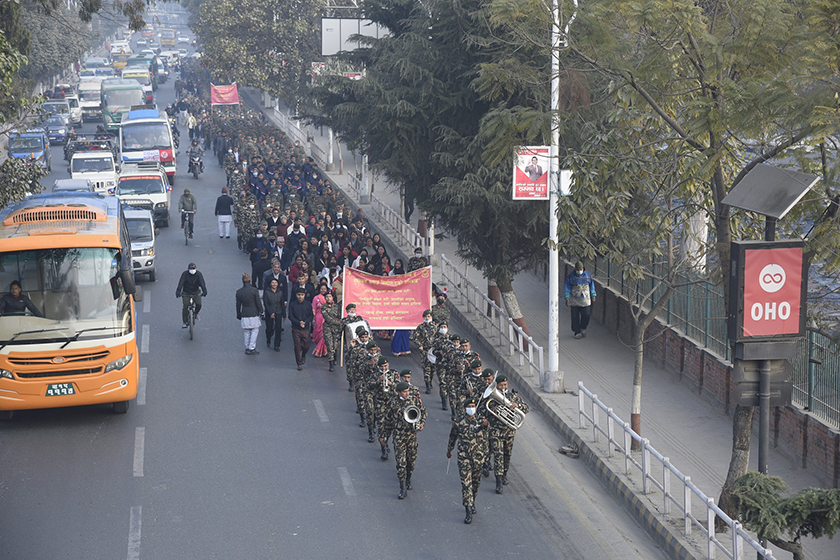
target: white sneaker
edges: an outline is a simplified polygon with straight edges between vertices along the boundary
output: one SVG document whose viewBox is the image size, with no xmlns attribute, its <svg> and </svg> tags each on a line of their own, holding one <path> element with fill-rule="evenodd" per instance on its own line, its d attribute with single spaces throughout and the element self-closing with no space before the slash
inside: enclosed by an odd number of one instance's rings
<svg viewBox="0 0 840 560">
<path fill-rule="evenodd" d="M 575 339 L 579 339 L 583 338 L 584 335 L 581 333 L 576 333 L 574 336 Z"/>
<path fill-rule="evenodd" d="M 586 337 L 586 331 L 584 328 L 581 332 L 581 337 L 584 338 Z"/>
<path fill-rule="evenodd" d="M 187 323 L 183 323 L 182 328 L 188 328 L 188 324 Z"/>
</svg>

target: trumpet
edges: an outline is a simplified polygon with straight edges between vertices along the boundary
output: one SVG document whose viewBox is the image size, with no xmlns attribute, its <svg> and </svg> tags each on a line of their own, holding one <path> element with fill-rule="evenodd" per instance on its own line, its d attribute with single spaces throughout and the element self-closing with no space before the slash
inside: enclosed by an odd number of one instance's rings
<svg viewBox="0 0 840 560">
<path fill-rule="evenodd" d="M 421 411 L 419 407 L 415 405 L 411 404 L 405 407 L 403 415 L 403 419 L 409 424 L 413 424 L 416 430 L 418 428 L 421 415 Z"/>
<path fill-rule="evenodd" d="M 389 392 L 389 382 L 388 375 L 386 372 L 382 381 L 382 391 L 386 393 Z"/>
<path fill-rule="evenodd" d="M 512 402 L 497 388 L 495 380 L 483 393 L 482 398 L 486 401 L 485 406 L 487 410 L 507 426 L 515 431 L 521 428 L 525 420 L 525 414 L 517 408 L 511 408 Z"/>
</svg>

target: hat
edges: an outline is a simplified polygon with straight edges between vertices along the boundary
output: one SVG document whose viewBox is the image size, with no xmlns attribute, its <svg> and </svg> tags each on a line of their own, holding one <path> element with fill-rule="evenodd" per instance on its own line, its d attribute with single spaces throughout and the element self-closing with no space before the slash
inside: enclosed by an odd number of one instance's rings
<svg viewBox="0 0 840 560">
<path fill-rule="evenodd" d="M 437 297 L 443 297 L 444 299 L 448 299 L 448 297 L 446 293 L 439 293 L 438 292 Z"/>
<path fill-rule="evenodd" d="M 422 253 L 423 250 L 422 247 L 416 247 L 414 251 L 415 253 L 420 252 Z"/>
<path fill-rule="evenodd" d="M 485 378 L 488 377 L 492 376 L 496 373 L 490 368 L 485 368 L 482 372 L 481 377 Z"/>
<path fill-rule="evenodd" d="M 399 374 L 401 376 L 411 375 L 412 373 L 410 369 L 407 368 L 400 371 Z"/>
<path fill-rule="evenodd" d="M 507 381 L 507 377 L 503 374 L 498 374 L 495 380 L 497 384 L 498 383 L 505 382 Z"/>
<path fill-rule="evenodd" d="M 465 344 L 471 342 L 466 338 L 462 338 L 461 341 L 462 344 Z"/>
<path fill-rule="evenodd" d="M 480 360 L 476 359 L 470 363 L 470 368 L 474 368 L 481 367 L 482 364 Z"/>
<path fill-rule="evenodd" d="M 477 402 L 476 398 L 472 397 L 467 397 L 464 403 L 466 405 L 472 404 L 476 404 Z"/>
<path fill-rule="evenodd" d="M 456 334 L 452 334 L 449 338 L 450 341 L 456 341 L 456 340 L 460 342 L 460 336 Z"/>
<path fill-rule="evenodd" d="M 360 325 L 360 326 L 356 328 L 355 333 L 359 336 L 363 335 L 367 335 L 368 333 L 367 329 L 363 326 Z"/>
<path fill-rule="evenodd" d="M 348 312 L 351 308 L 354 309 L 356 308 L 356 304 L 352 303 L 346 305 L 345 310 L 348 310 Z"/>
<path fill-rule="evenodd" d="M 188 269 L 195 269 L 197 268 L 196 264 L 191 262 L 188 266 Z"/>
<path fill-rule="evenodd" d="M 583 262 L 581 261 L 577 261 L 575 264 L 575 269 L 578 270 L 583 270 L 584 268 Z"/>
<path fill-rule="evenodd" d="M 410 385 L 409 383 L 402 381 L 398 383 L 397 382 L 395 389 L 397 392 L 401 392 L 406 390 L 409 389 Z"/>
<path fill-rule="evenodd" d="M 378 360 L 377 365 L 379 365 L 380 366 L 388 363 L 388 359 L 384 356 L 380 356 Z"/>
<path fill-rule="evenodd" d="M 428 315 L 431 315 L 431 310 L 429 309 L 427 309 L 423 311 L 422 316 L 424 317 Z"/>
<path fill-rule="evenodd" d="M 368 342 L 367 342 L 365 346 L 366 349 L 369 349 L 376 348 L 376 342 L 372 340 Z"/>
<path fill-rule="evenodd" d="M 448 326 L 448 322 L 445 320 L 443 320 L 439 322 L 438 326 Z"/>
</svg>

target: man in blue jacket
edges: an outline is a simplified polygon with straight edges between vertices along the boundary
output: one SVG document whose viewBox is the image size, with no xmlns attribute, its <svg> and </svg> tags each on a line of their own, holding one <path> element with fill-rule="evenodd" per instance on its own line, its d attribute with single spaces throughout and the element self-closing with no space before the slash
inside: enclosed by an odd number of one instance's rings
<svg viewBox="0 0 840 560">
<path fill-rule="evenodd" d="M 576 339 L 585 337 L 591 314 L 591 305 L 595 303 L 596 295 L 594 281 L 590 274 L 585 270 L 582 262 L 578 261 L 575 265 L 575 271 L 566 277 L 564 295 L 566 306 L 571 308 L 571 327 Z"/>
</svg>

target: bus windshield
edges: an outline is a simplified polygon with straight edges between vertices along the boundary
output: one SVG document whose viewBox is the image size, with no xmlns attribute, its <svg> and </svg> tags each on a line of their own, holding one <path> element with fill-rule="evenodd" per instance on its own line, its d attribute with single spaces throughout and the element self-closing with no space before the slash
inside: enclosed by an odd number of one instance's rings
<svg viewBox="0 0 840 560">
<path fill-rule="evenodd" d="M 98 90 L 89 90 L 87 91 L 80 91 L 79 96 L 81 101 L 92 101 L 99 102 L 101 97 L 101 92 Z"/>
<path fill-rule="evenodd" d="M 127 151 L 162 149 L 171 149 L 172 145 L 169 128 L 166 122 L 146 122 L 133 124 L 129 122 L 124 122 L 121 127 L 122 143 L 122 150 Z"/>
<path fill-rule="evenodd" d="M 123 77 L 127 79 L 132 79 L 138 81 L 142 85 L 147 85 L 145 86 L 151 85 L 151 80 L 147 72 L 141 73 L 127 73 L 123 72 Z"/>
<path fill-rule="evenodd" d="M 22 285 L 22 295 L 27 297 L 38 313 L 28 310 L 23 313 L 5 313 L 6 303 L 11 296 L 5 293 L 0 302 L 0 345 L 54 342 L 69 342 L 124 336 L 132 331 L 130 296 L 125 293 L 119 280 L 119 250 L 106 248 L 67 248 L 63 249 L 42 249 L 0 253 L 0 286 L 8 287 L 14 279 Z"/>
<path fill-rule="evenodd" d="M 137 89 L 129 89 L 107 90 L 104 95 L 106 107 L 111 108 L 127 108 L 133 105 L 139 105 L 145 103 L 145 94 L 142 89 L 138 87 Z"/>
</svg>

